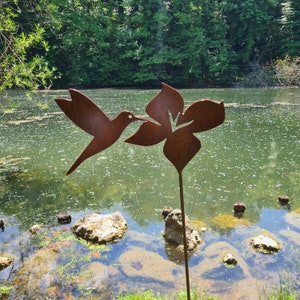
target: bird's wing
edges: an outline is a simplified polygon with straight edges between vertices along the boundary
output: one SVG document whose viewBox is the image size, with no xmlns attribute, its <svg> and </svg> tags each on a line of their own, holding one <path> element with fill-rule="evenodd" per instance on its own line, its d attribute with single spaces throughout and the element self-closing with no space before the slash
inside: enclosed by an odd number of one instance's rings
<svg viewBox="0 0 300 300">
<path fill-rule="evenodd" d="M 110 123 L 110 121 L 107 115 L 89 98 L 80 92 L 74 89 L 69 90 L 72 100 L 61 98 L 54 99 L 61 109 L 75 124 L 88 133 L 94 136 L 97 136 L 102 128 Z"/>
<path fill-rule="evenodd" d="M 150 146 L 158 143 L 165 139 L 167 137 L 167 133 L 162 126 L 151 121 L 145 121 L 140 127 L 137 132 L 125 140 L 125 142 L 142 146 Z"/>
<path fill-rule="evenodd" d="M 104 144 L 102 139 L 93 138 L 91 142 L 89 144 L 77 159 L 71 167 L 67 172 L 67 175 L 71 174 L 83 161 L 90 157 L 107 148 Z"/>
</svg>

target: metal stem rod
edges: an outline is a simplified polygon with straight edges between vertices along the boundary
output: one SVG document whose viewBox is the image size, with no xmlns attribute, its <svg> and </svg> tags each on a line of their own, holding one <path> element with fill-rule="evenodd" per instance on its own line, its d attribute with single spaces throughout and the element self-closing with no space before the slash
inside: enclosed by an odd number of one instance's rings
<svg viewBox="0 0 300 300">
<path fill-rule="evenodd" d="M 182 217 L 183 233 L 184 252 L 185 270 L 186 284 L 187 300 L 189 300 L 191 299 L 190 292 L 190 284 L 189 275 L 188 256 L 188 248 L 186 234 L 185 212 L 184 205 L 183 185 L 182 174 L 182 172 L 178 172 L 179 174 L 179 178 L 180 196 L 180 200 Z"/>
</svg>

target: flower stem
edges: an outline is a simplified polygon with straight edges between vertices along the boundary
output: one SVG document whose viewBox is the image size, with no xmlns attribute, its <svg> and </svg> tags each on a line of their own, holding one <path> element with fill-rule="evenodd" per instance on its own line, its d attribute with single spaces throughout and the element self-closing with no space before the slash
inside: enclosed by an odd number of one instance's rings
<svg viewBox="0 0 300 300">
<path fill-rule="evenodd" d="M 179 176 L 180 199 L 182 217 L 183 233 L 184 253 L 185 268 L 186 284 L 187 300 L 191 300 L 190 291 L 189 270 L 188 261 L 188 248 L 186 234 L 185 212 L 184 207 L 184 202 L 183 187 L 182 172 L 178 172 Z"/>
</svg>

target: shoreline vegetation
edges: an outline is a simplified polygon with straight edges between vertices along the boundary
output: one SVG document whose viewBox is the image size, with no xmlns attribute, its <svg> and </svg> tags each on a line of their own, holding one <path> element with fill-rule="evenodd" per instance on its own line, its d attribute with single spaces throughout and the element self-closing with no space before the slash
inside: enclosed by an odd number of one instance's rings
<svg viewBox="0 0 300 300">
<path fill-rule="evenodd" d="M 242 7 L 232 0 L 220 1 L 197 0 L 193 2 L 178 0 L 167 1 L 155 0 L 148 2 L 138 0 L 96 1 L 7 0 L 0 4 L 0 92 L 13 88 L 33 89 L 64 88 L 73 87 L 78 88 L 131 87 L 156 88 L 165 82 L 177 88 L 241 87 L 300 86 L 299 40 L 300 32 L 300 1 L 244 1 Z"/>
<path fill-rule="evenodd" d="M 186 291 L 182 292 L 177 296 L 173 298 L 165 297 L 161 297 L 156 295 L 150 290 L 144 292 L 140 294 L 135 294 L 121 295 L 117 297 L 113 298 L 113 300 L 186 300 Z M 278 291 L 273 292 L 265 293 L 267 292 L 262 292 L 259 300 L 299 300 L 299 294 L 288 291 L 281 287 Z M 11 289 L 13 289 L 13 286 L 0 286 L 0 299 L 6 299 L 6 296 L 8 296 Z M 191 300 L 219 300 L 221 299 L 216 297 L 210 296 L 198 297 L 193 291 L 191 295 Z"/>
<path fill-rule="evenodd" d="M 147 291 L 142 294 L 133 294 L 125 296 L 120 296 L 116 298 L 113 299 L 116 300 L 185 300 L 186 298 L 186 293 L 184 292 L 180 293 L 177 297 L 173 298 L 164 297 L 160 297 L 153 294 L 152 291 Z M 299 298 L 299 294 L 294 294 L 294 293 L 282 290 L 280 290 L 270 293 L 264 293 L 260 296 L 259 300 L 298 300 Z M 212 297 L 213 296 L 202 297 L 198 297 L 194 294 L 192 292 L 191 299 L 192 300 L 220 300 L 220 298 Z"/>
</svg>

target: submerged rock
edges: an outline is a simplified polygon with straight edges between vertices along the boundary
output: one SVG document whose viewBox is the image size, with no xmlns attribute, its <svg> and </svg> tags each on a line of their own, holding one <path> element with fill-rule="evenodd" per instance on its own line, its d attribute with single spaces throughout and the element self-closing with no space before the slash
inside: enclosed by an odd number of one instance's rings
<svg viewBox="0 0 300 300">
<path fill-rule="evenodd" d="M 25 259 L 22 266 L 18 271 L 15 278 L 15 283 L 21 286 L 26 292 L 28 299 L 34 296 L 38 299 L 37 295 L 44 291 L 54 284 L 55 280 L 55 272 L 59 267 L 58 260 L 60 256 L 58 252 L 51 249 L 46 248 L 42 248 L 30 257 Z"/>
<path fill-rule="evenodd" d="M 33 235 L 37 234 L 37 233 L 43 229 L 45 229 L 45 227 L 41 224 L 36 224 L 32 226 L 29 230 L 29 232 Z"/>
<path fill-rule="evenodd" d="M 260 235 L 252 238 L 250 242 L 254 249 L 260 252 L 267 254 L 271 254 L 279 251 L 280 249 L 279 243 L 274 239 L 266 235 Z"/>
<path fill-rule="evenodd" d="M 81 283 L 82 287 L 84 287 L 89 289 L 93 288 L 100 292 L 105 291 L 109 285 L 108 280 L 112 281 L 111 277 L 116 275 L 117 277 L 118 273 L 117 269 L 112 266 L 108 266 L 100 262 L 95 261 L 87 264 L 84 264 L 81 269 L 80 275 L 86 279 Z M 101 299 L 100 294 L 98 299 Z"/>
<path fill-rule="evenodd" d="M 120 263 L 122 271 L 129 277 L 137 277 L 142 278 L 148 280 L 152 280 L 165 282 L 170 283 L 174 281 L 173 271 L 178 267 L 168 260 L 153 252 L 151 252 L 139 247 L 132 247 L 118 258 Z"/>
<path fill-rule="evenodd" d="M 202 295 L 205 294 L 214 295 L 219 299 L 230 300 L 234 299 L 245 300 L 259 299 L 258 287 L 260 283 L 257 279 L 253 277 L 251 273 L 253 273 L 250 267 L 241 255 L 240 251 L 238 249 L 226 242 L 216 242 L 211 244 L 201 251 L 201 256 L 202 258 L 199 263 L 190 267 L 190 282 L 196 282 L 198 287 L 200 285 Z M 231 253 L 238 263 L 232 268 L 230 268 L 223 263 L 222 259 L 225 253 Z"/>
<path fill-rule="evenodd" d="M 21 168 L 20 168 L 16 166 L 8 168 L 0 168 L 0 180 L 4 180 L 17 174 L 18 173 L 22 172 Z"/>
<path fill-rule="evenodd" d="M 206 233 L 204 232 L 208 231 L 208 227 L 207 227 L 206 223 L 200 220 L 190 220 L 190 223 L 192 227 L 200 233 Z"/>
<path fill-rule="evenodd" d="M 217 215 L 219 216 L 215 216 L 212 221 L 212 225 L 218 229 L 224 230 L 228 229 L 232 229 L 236 227 L 237 226 L 249 226 L 251 225 L 250 221 L 244 218 L 238 218 L 231 215 Z"/>
<path fill-rule="evenodd" d="M 184 245 L 183 244 L 177 245 L 170 243 L 166 242 L 165 245 L 165 252 L 169 260 L 179 265 L 185 264 L 184 247 Z M 190 251 L 186 254 L 188 254 L 188 259 L 190 259 L 194 253 Z"/>
<path fill-rule="evenodd" d="M 165 230 L 163 234 L 164 237 L 167 242 L 176 245 L 174 246 L 183 245 L 183 232 L 182 215 L 181 210 L 177 209 L 173 209 L 165 218 Z M 191 227 L 189 219 L 186 215 L 185 217 L 186 229 L 186 235 L 188 250 L 191 252 L 196 250 L 197 246 L 201 243 L 201 239 L 199 233 Z"/>
<path fill-rule="evenodd" d="M 226 280 L 226 276 L 223 277 L 224 273 L 232 274 L 233 271 L 236 277 L 235 282 L 248 278 L 252 277 L 250 273 L 249 267 L 245 260 L 241 256 L 238 250 L 227 242 L 217 242 L 210 245 L 204 249 L 201 253 L 203 257 L 199 264 L 191 268 L 191 276 L 202 277 L 208 277 L 212 276 L 215 280 L 219 276 L 221 277 L 220 280 Z M 238 262 L 238 266 L 235 271 L 227 269 L 224 265 L 224 257 L 225 257 L 227 252 L 228 257 L 233 264 L 234 260 Z M 234 259 L 233 261 L 232 256 Z"/>
<path fill-rule="evenodd" d="M 120 212 L 116 212 L 111 214 L 103 215 L 97 212 L 93 212 L 78 220 L 70 229 L 78 236 L 86 240 L 94 243 L 103 244 L 115 241 L 121 239 L 126 231 L 128 226 L 126 221 Z"/>
<path fill-rule="evenodd" d="M 23 170 L 19 167 L 16 164 L 22 160 L 26 160 L 30 158 L 26 157 L 22 158 L 15 158 L 11 156 L 7 156 L 7 157 L 0 158 L 0 180 L 4 180 L 8 178 L 12 177 L 18 173 L 22 172 Z"/>
<path fill-rule="evenodd" d="M 161 242 L 161 237 L 156 235 L 151 235 L 143 232 L 139 232 L 134 230 L 128 230 L 126 233 L 126 242 L 131 245 L 137 247 L 146 248 L 151 251 L 156 252 L 160 249 L 162 241 Z"/>
</svg>

